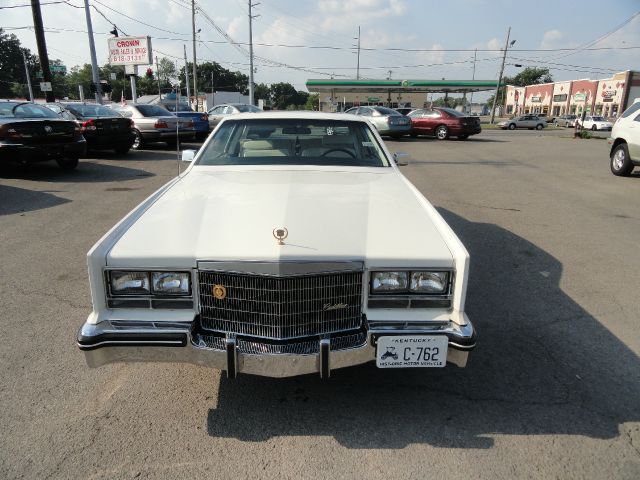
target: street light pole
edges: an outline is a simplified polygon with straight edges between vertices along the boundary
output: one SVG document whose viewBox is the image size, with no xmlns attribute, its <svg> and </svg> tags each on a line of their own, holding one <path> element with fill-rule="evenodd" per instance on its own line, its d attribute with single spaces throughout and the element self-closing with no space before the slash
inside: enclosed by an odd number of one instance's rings
<svg viewBox="0 0 640 480">
<path fill-rule="evenodd" d="M 495 112 L 500 85 L 502 80 L 502 76 L 504 71 L 504 67 L 506 59 L 507 50 L 509 46 L 510 31 L 511 27 L 509 27 L 504 49 L 502 62 L 498 80 L 496 87 L 491 113 L 490 124 L 494 124 Z"/>
<path fill-rule="evenodd" d="M 89 3 L 88 0 L 84 0 L 86 21 L 88 34 L 92 69 L 92 78 L 95 85 L 95 99 L 98 104 L 102 104 L 102 90 L 100 82 L 94 39 L 93 34 Z"/>
<path fill-rule="evenodd" d="M 26 75 L 27 84 L 28 84 L 29 97 L 31 102 L 35 101 L 34 100 L 32 87 L 28 65 L 24 49 L 21 49 Z"/>
<path fill-rule="evenodd" d="M 196 106 L 195 110 L 198 111 L 198 94 L 197 83 L 196 60 L 196 40 L 195 17 L 195 0 L 192 0 L 192 36 L 193 58 L 192 72 L 193 78 L 193 94 L 195 98 L 195 102 Z"/>
</svg>

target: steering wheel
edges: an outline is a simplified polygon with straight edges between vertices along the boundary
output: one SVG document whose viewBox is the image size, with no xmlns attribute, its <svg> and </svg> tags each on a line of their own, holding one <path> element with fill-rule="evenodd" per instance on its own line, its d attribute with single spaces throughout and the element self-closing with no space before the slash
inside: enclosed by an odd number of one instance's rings
<svg viewBox="0 0 640 480">
<path fill-rule="evenodd" d="M 352 152 L 346 149 L 340 148 L 334 148 L 328 150 L 321 155 L 323 157 L 327 156 L 329 153 L 336 152 L 341 152 L 346 153 L 352 158 L 356 158 L 355 154 Z"/>
</svg>

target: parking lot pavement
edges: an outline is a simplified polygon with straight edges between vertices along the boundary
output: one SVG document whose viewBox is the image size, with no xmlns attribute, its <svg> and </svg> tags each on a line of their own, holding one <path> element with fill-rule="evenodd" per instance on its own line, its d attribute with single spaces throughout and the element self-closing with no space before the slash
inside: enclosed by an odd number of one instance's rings
<svg viewBox="0 0 640 480">
<path fill-rule="evenodd" d="M 244 376 L 229 382 L 216 371 L 188 365 L 113 365 L 89 371 L 73 340 L 90 309 L 84 256 L 91 245 L 128 211 L 177 172 L 176 152 L 167 149 L 133 152 L 125 158 L 106 153 L 83 162 L 76 172 L 64 172 L 51 164 L 26 169 L 0 167 L 0 319 L 3 334 L 0 357 L 0 478 L 281 478 L 617 478 L 640 479 L 640 339 L 637 328 L 640 306 L 637 300 L 640 174 L 620 179 L 610 174 L 605 140 L 574 140 L 552 131 L 486 131 L 465 141 L 405 139 L 387 144 L 392 151 L 407 151 L 414 158 L 402 171 L 431 200 L 466 245 L 472 257 L 467 311 L 479 331 L 479 342 L 466 369 L 378 370 L 371 365 L 335 371 L 325 383 L 315 375 L 281 380 Z M 389 243 L 402 249 L 403 232 L 389 232 Z"/>
</svg>

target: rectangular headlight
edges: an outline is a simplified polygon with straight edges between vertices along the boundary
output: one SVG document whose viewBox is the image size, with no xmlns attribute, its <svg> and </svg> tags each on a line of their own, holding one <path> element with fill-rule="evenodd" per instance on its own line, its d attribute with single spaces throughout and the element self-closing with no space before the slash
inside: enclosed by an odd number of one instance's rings
<svg viewBox="0 0 640 480">
<path fill-rule="evenodd" d="M 152 289 L 154 294 L 169 295 L 190 295 L 190 274 L 187 272 L 152 272 Z"/>
<path fill-rule="evenodd" d="M 395 293 L 406 292 L 407 286 L 408 272 L 371 272 L 371 294 Z"/>
<path fill-rule="evenodd" d="M 150 295 L 150 288 L 149 275 L 147 272 L 133 271 L 109 271 L 110 290 L 112 295 Z"/>
<path fill-rule="evenodd" d="M 449 281 L 449 272 L 413 271 L 415 272 L 411 272 L 410 287 L 410 291 L 414 293 L 439 294 L 446 293 Z"/>
</svg>

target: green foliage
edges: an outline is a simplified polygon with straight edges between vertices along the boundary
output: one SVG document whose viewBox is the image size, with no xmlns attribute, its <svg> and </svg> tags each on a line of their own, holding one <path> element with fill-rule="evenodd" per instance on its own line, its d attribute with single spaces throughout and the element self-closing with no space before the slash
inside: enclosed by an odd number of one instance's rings
<svg viewBox="0 0 640 480">
<path fill-rule="evenodd" d="M 15 96 L 26 97 L 28 93 L 26 78 L 20 42 L 16 35 L 12 34 L 6 34 L 0 27 L 0 98 L 15 97 Z M 27 58 L 27 62 L 32 68 L 35 63 L 35 58 L 30 54 L 29 50 L 24 49 Z"/>
<path fill-rule="evenodd" d="M 202 92 L 221 91 L 238 91 L 246 95 L 248 92 L 248 76 L 238 71 L 233 72 L 224 68 L 216 62 L 204 62 L 197 64 L 197 76 L 198 90 Z M 182 85 L 185 85 L 185 76 L 184 67 L 182 67 L 178 76 Z M 191 85 L 194 81 L 191 77 L 193 64 L 189 62 L 187 66 L 189 73 Z"/>
<path fill-rule="evenodd" d="M 304 106 L 304 110 L 318 110 L 319 106 L 319 94 L 309 94 L 306 102 Z"/>
<path fill-rule="evenodd" d="M 526 86 L 545 83 L 549 83 L 553 82 L 553 78 L 548 68 L 527 67 L 513 77 L 503 77 L 502 84 L 507 85 L 512 85 L 521 87 Z M 498 96 L 499 101 L 505 98 L 506 86 L 499 87 Z M 495 95 L 493 95 L 487 100 L 486 105 L 491 109 Z"/>
<path fill-rule="evenodd" d="M 577 134 L 577 137 L 584 139 L 588 139 L 592 138 L 592 135 L 590 131 L 582 129 L 583 130 L 579 130 Z"/>
</svg>

